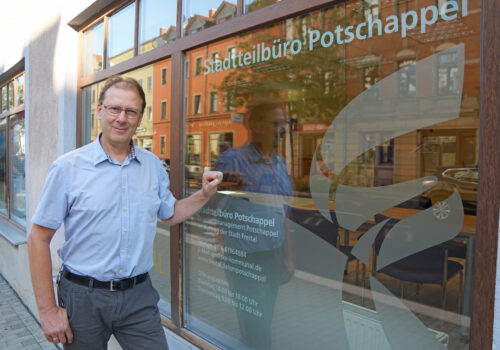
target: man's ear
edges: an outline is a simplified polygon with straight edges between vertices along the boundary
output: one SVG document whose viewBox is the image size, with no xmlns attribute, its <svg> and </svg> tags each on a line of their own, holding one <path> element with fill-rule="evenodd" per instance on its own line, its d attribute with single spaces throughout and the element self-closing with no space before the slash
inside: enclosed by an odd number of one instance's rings
<svg viewBox="0 0 500 350">
<path fill-rule="evenodd" d="M 96 114 L 97 119 L 101 120 L 102 118 L 103 108 L 101 104 L 97 104 L 97 116 Z"/>
</svg>

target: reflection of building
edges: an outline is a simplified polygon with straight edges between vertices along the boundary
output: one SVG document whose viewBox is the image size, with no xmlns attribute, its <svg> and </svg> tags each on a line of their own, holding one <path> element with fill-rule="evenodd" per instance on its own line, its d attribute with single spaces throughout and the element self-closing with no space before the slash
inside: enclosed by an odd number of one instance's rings
<svg viewBox="0 0 500 350">
<path fill-rule="evenodd" d="M 171 59 L 167 59 L 153 64 L 153 103 L 149 106 L 152 106 L 153 122 L 153 143 L 152 152 L 160 158 L 163 159 L 170 159 L 170 125 L 171 121 L 170 110 L 171 83 L 170 85 L 171 69 Z"/>
<path fill-rule="evenodd" d="M 146 108 L 144 112 L 140 126 L 137 129 L 134 137 L 134 141 L 137 145 L 146 149 L 152 152 L 153 144 L 153 92 L 154 76 L 153 67 L 150 65 L 125 74 L 125 76 L 131 77 L 137 80 L 142 85 L 146 99 Z"/>
</svg>

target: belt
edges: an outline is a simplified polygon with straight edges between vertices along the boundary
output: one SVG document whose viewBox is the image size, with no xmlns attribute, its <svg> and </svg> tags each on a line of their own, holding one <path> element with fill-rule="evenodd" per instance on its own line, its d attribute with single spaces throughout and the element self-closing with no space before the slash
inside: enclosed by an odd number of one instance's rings
<svg viewBox="0 0 500 350">
<path fill-rule="evenodd" d="M 81 285 L 88 286 L 92 288 L 106 289 L 112 291 L 123 291 L 133 287 L 137 284 L 144 282 L 147 278 L 148 274 L 147 272 L 130 278 L 118 279 L 106 282 L 100 281 L 91 277 L 83 276 L 75 274 L 71 272 L 64 267 L 62 274 L 66 279 L 70 281 Z"/>
</svg>

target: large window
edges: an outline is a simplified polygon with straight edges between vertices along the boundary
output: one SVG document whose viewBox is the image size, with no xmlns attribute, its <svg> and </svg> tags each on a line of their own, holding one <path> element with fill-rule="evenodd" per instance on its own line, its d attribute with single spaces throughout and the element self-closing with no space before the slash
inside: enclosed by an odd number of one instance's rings
<svg viewBox="0 0 500 350">
<path fill-rule="evenodd" d="M 410 41 L 397 32 L 363 38 L 370 28 L 353 29 L 353 39 L 347 43 L 336 39 L 335 28 L 357 25 L 361 18 L 374 21 L 384 17 L 379 1 L 362 1 L 325 9 L 186 51 L 186 58 L 203 57 L 214 52 L 229 52 L 224 58 L 210 56 L 201 78 L 187 78 L 184 85 L 193 98 L 193 113 L 186 116 L 186 164 L 222 171 L 225 175 L 221 190 L 202 210 L 184 225 L 184 326 L 223 348 L 279 349 L 307 348 L 316 343 L 318 348 L 367 349 L 377 340 L 366 329 L 376 327 L 384 344 L 426 343 L 461 350 L 470 325 L 471 271 L 474 255 L 469 249 L 474 242 L 477 198 L 477 142 L 479 106 L 476 89 L 479 77 L 474 68 L 466 66 L 465 57 L 472 61 L 479 36 L 465 36 L 438 52 L 434 49 L 446 40 L 431 45 Z M 200 172 L 184 183 L 186 196 L 199 188 Z M 212 115 L 216 93 L 225 98 L 224 114 Z M 462 95 L 477 102 L 464 105 Z M 360 339 L 370 345 L 355 346 Z M 459 22 L 449 21 L 451 28 Z"/>
<path fill-rule="evenodd" d="M 106 66 L 110 67 L 133 57 L 134 55 L 134 34 L 135 12 L 135 3 L 132 3 L 109 17 L 108 23 L 107 50 L 106 54 L 107 54 Z"/>
<path fill-rule="evenodd" d="M 148 106 L 153 106 L 152 125 L 143 124 L 134 137 L 135 144 L 148 148 L 160 158 L 172 179 L 173 189 L 185 197 L 200 189 L 203 170 L 221 170 L 225 176 L 217 194 L 191 220 L 170 229 L 159 224 L 155 246 L 153 280 L 161 295 L 160 310 L 169 320 L 164 324 L 204 348 L 212 344 L 223 349 L 259 349 L 318 348 L 358 349 L 411 347 L 469 349 L 473 293 L 483 293 L 473 285 L 474 243 L 484 232 L 476 232 L 479 166 L 481 1 L 468 0 L 467 11 L 454 10 L 454 1 L 405 1 L 350 0 L 334 5 L 326 0 L 308 12 L 308 2 L 266 1 L 182 1 L 177 23 L 167 22 L 167 15 L 155 21 L 153 11 L 141 15 L 141 8 L 154 2 L 140 0 L 136 38 L 151 17 L 163 40 L 173 33 L 175 24 L 177 43 L 147 54 L 123 68 L 124 73 L 143 81 Z M 104 72 L 85 79 L 82 93 L 85 124 L 82 132 L 95 138 L 99 124 L 91 128 L 92 88 L 98 94 Z M 109 20 L 128 2 L 123 2 L 103 16 Z M 2 98 L 8 108 L 9 86 L 4 87 Z M 436 4 L 450 7 L 444 17 Z M 280 20 L 269 18 L 269 14 L 280 12 Z M 427 7 L 426 22 L 419 17 Z M 0 133 L 12 128 L 0 125 Z"/>
<path fill-rule="evenodd" d="M 206 0 L 202 2 L 191 0 L 183 0 L 183 36 L 191 35 L 210 27 L 223 22 L 236 16 L 237 12 L 237 1 Z"/>
<path fill-rule="evenodd" d="M 26 151 L 24 117 L 24 74 L 20 74 L 0 87 L 2 94 L 2 111 L 0 121 L 0 214 L 6 217 L 22 227 L 26 227 L 26 202 L 25 159 Z"/>
<path fill-rule="evenodd" d="M 176 40 L 176 3 L 172 1 L 141 0 L 139 12 L 140 13 L 139 24 L 139 54 L 146 52 Z"/>
</svg>

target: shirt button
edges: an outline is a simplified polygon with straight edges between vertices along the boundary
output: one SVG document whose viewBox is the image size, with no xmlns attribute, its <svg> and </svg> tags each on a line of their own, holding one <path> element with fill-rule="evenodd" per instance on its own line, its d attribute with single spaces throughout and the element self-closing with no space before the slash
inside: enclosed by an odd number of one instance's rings
<svg viewBox="0 0 500 350">
<path fill-rule="evenodd" d="M 124 186 L 123 184 L 122 189 L 124 189 L 125 191 L 126 187 L 125 184 Z"/>
<path fill-rule="evenodd" d="M 127 211 L 127 207 L 123 207 L 123 211 Z"/>
<path fill-rule="evenodd" d="M 127 228 L 124 228 L 123 231 L 126 232 L 127 232 Z"/>
<path fill-rule="evenodd" d="M 122 273 L 123 271 L 123 269 L 120 269 L 119 272 Z"/>
<path fill-rule="evenodd" d="M 125 254 L 126 250 L 122 249 L 121 252 L 123 254 Z"/>
</svg>

